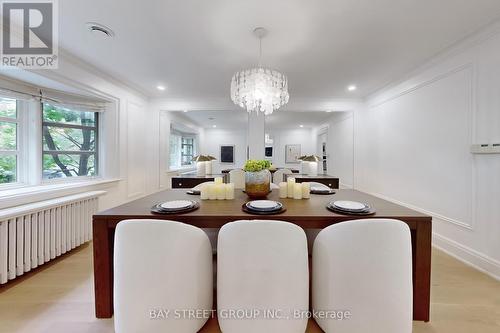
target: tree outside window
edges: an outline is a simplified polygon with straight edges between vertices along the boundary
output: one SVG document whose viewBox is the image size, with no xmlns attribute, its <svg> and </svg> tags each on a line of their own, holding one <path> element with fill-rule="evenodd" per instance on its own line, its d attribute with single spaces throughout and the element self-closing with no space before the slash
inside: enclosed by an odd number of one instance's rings
<svg viewBox="0 0 500 333">
<path fill-rule="evenodd" d="M 18 164 L 19 147 L 18 140 L 18 124 L 19 126 L 17 107 L 17 101 L 14 99 L 4 98 L 0 98 L 0 184 L 11 183 L 18 181 L 18 174 L 17 176 Z"/>
<path fill-rule="evenodd" d="M 98 113 L 73 110 L 44 103 L 43 106 L 43 178 L 48 179 L 81 176 L 95 176 L 99 173 L 97 169 L 98 163 Z"/>
</svg>

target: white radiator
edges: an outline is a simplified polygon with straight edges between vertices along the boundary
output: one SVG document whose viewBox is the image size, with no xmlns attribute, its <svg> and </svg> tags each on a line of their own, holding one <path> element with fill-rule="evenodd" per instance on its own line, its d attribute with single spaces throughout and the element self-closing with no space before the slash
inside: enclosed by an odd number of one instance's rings
<svg viewBox="0 0 500 333">
<path fill-rule="evenodd" d="M 14 207 L 0 210 L 0 284 L 3 284 L 51 260 L 92 239 L 92 216 L 98 209 L 98 197 L 107 192 L 101 191 L 93 191 Z"/>
</svg>

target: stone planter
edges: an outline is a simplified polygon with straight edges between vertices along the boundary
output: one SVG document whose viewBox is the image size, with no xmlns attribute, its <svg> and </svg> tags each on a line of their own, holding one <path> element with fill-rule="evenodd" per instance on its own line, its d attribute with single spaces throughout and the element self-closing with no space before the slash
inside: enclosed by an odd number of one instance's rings
<svg viewBox="0 0 500 333">
<path fill-rule="evenodd" d="M 267 170 L 263 170 L 256 172 L 245 172 L 245 192 L 251 199 L 255 199 L 264 198 L 268 195 L 270 191 L 270 187 L 271 173 Z"/>
</svg>

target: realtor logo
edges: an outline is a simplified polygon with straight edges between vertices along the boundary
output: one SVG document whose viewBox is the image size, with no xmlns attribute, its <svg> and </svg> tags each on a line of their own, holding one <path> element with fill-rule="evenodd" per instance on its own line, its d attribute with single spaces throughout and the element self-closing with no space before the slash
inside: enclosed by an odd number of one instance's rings
<svg viewBox="0 0 500 333">
<path fill-rule="evenodd" d="M 58 29 L 57 20 L 57 2 L 54 0 L 33 0 L 28 2 L 27 1 L 2 1 L 2 33 L 1 66 L 17 67 L 31 69 L 46 69 L 57 68 L 58 59 L 57 36 Z"/>
</svg>

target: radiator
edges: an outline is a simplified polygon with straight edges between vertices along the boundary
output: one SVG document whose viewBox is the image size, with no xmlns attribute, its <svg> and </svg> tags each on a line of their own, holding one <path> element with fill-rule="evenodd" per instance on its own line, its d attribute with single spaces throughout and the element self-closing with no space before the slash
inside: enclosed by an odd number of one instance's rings
<svg viewBox="0 0 500 333">
<path fill-rule="evenodd" d="M 93 191 L 14 207 L 0 210 L 0 284 L 3 284 L 67 252 L 92 239 L 92 216 L 98 209 L 98 197 L 107 192 L 101 191 Z"/>
</svg>

